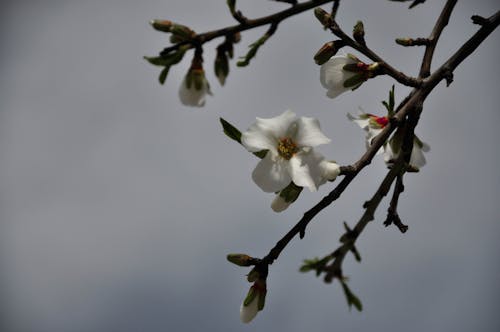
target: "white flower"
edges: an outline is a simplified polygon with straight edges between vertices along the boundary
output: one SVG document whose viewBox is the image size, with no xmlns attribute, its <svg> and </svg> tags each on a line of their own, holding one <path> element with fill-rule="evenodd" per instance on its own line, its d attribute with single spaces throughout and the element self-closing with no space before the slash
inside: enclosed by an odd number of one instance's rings
<svg viewBox="0 0 500 332">
<path fill-rule="evenodd" d="M 379 117 L 375 115 L 368 113 L 361 113 L 357 118 L 349 113 L 347 115 L 348 119 L 357 124 L 366 132 L 366 146 L 367 148 L 371 145 L 372 141 L 385 127 L 389 123 L 389 119 L 385 116 L 383 117 Z M 384 151 L 382 146 L 376 154 L 380 154 Z"/>
<path fill-rule="evenodd" d="M 333 181 L 340 173 L 340 169 L 339 165 L 334 162 L 330 161 L 326 161 L 324 157 L 319 153 L 312 151 L 311 154 L 313 154 L 312 158 L 315 162 L 312 164 L 314 168 L 312 173 L 315 174 L 314 181 L 318 187 L 328 181 Z M 297 186 L 290 191 L 292 192 L 288 191 L 288 187 L 276 195 L 270 207 L 276 212 L 281 212 L 285 210 L 297 199 L 300 194 L 302 187 L 297 191 Z"/>
<path fill-rule="evenodd" d="M 241 142 L 248 151 L 255 152 L 267 150 L 265 157 L 259 162 L 252 174 L 253 181 L 265 192 L 276 192 L 280 191 L 293 181 L 297 186 L 310 188 L 314 192 L 320 184 L 324 182 L 325 166 L 321 162 L 325 159 L 322 155 L 314 151 L 312 147 L 330 142 L 328 138 L 322 133 L 318 121 L 313 118 L 302 117 L 297 119 L 292 111 L 286 111 L 275 118 L 266 119 L 260 118 L 241 136 Z"/>
<path fill-rule="evenodd" d="M 243 323 L 249 323 L 257 315 L 258 311 L 260 311 L 264 308 L 266 293 L 267 293 L 266 284 L 265 280 L 261 280 L 259 279 L 252 285 L 245 299 L 241 305 L 240 310 L 240 318 Z"/>
<path fill-rule="evenodd" d="M 366 131 L 366 144 L 367 148 L 371 145 L 373 140 L 385 127 L 390 122 L 387 116 L 380 117 L 369 113 L 361 113 L 357 118 L 348 113 L 347 115 L 349 119 L 357 124 Z M 383 145 L 377 154 L 384 152 L 384 160 L 388 166 L 392 165 L 399 155 L 401 148 L 401 143 L 402 137 L 397 133 L 391 137 L 388 142 Z M 409 164 L 416 169 L 423 167 L 426 162 L 423 152 L 428 152 L 431 148 L 415 136 L 414 142 Z"/>
<path fill-rule="evenodd" d="M 426 164 L 426 160 L 423 152 L 431 151 L 429 145 L 421 141 L 415 136 L 412 150 L 409 163 L 411 166 L 417 170 L 422 167 Z M 392 165 L 399 155 L 401 151 L 401 147 L 395 152 L 395 144 L 394 139 L 391 139 L 385 146 L 384 160 L 388 166 Z"/>
<path fill-rule="evenodd" d="M 203 68 L 201 67 L 192 66 L 184 78 L 179 90 L 179 96 L 182 103 L 187 106 L 202 107 L 205 103 L 205 98 L 207 94 L 211 95 L 210 87 L 208 82 L 206 79 Z"/>
<path fill-rule="evenodd" d="M 347 56 L 334 56 L 322 65 L 320 69 L 320 81 L 323 87 L 328 90 L 326 94 L 329 98 L 334 98 L 341 94 L 354 88 L 353 86 L 347 87 L 344 84 L 345 81 L 360 73 L 344 70 L 344 66 L 350 64 L 355 64 L 359 62 Z"/>
</svg>

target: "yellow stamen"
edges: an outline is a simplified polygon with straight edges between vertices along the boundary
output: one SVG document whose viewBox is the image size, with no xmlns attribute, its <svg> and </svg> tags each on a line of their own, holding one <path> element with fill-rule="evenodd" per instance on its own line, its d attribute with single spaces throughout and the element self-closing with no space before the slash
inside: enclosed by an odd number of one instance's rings
<svg viewBox="0 0 500 332">
<path fill-rule="evenodd" d="M 280 139 L 278 145 L 277 150 L 279 155 L 284 158 L 284 159 L 289 160 L 293 157 L 293 155 L 299 151 L 298 147 L 295 143 L 291 138 L 286 137 Z"/>
</svg>

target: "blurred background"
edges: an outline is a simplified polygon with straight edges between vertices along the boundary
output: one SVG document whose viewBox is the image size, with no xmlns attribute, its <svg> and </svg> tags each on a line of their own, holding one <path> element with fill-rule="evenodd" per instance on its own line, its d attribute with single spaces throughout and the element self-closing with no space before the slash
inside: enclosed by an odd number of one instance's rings
<svg viewBox="0 0 500 332">
<path fill-rule="evenodd" d="M 236 251 L 262 257 L 302 214 L 332 189 L 333 183 L 314 193 L 306 192 L 286 211 L 278 215 L 269 208 L 273 195 L 262 193 L 249 177 L 258 160 L 222 134 L 218 118 L 223 117 L 244 131 L 258 117 L 274 117 L 289 108 L 299 115 L 319 118 L 324 132 L 333 142 L 320 151 L 341 164 L 354 163 L 365 150 L 363 131 L 345 118 L 347 112 L 356 113 L 359 108 L 380 115 L 392 81 L 382 76 L 334 100 L 326 97 L 312 55 L 333 36 L 322 29 L 310 12 L 285 20 L 247 68 L 235 68 L 233 60 L 226 86 L 220 87 L 212 71 L 217 40 L 205 46 L 205 68 L 214 94 L 202 109 L 184 107 L 178 99 L 178 87 L 190 64 L 190 54 L 172 69 L 164 87 L 157 83 L 158 69 L 141 58 L 155 55 L 168 44 L 168 36 L 152 29 L 147 22 L 158 17 L 186 24 L 200 32 L 235 24 L 223 1 L 166 0 L 5 0 L 0 15 L 0 331 L 11 332 L 245 331 L 499 331 L 498 299 L 500 295 L 499 218 L 500 176 L 498 84 L 500 33 L 496 30 L 455 72 L 455 81 L 448 89 L 442 82 L 428 98 L 416 133 L 432 147 L 422 172 L 405 176 L 406 191 L 401 195 L 399 212 L 410 231 L 402 235 L 395 227 L 383 228 L 388 200 L 383 201 L 376 217 L 359 239 L 358 248 L 364 261 L 360 264 L 348 255 L 344 267 L 351 288 L 363 301 L 364 312 L 349 311 L 339 283 L 328 285 L 313 275 L 297 272 L 303 259 L 326 254 L 338 246 L 344 220 L 353 225 L 363 213 L 362 203 L 371 197 L 386 172 L 381 156 L 362 172 L 336 203 L 324 211 L 311 223 L 303 240 L 294 239 L 270 270 L 266 307 L 249 326 L 239 322 L 239 307 L 250 285 L 244 279 L 249 270 L 226 263 L 225 254 Z M 387 1 L 342 1 L 337 19 L 346 32 L 360 19 L 364 22 L 367 43 L 394 66 L 416 76 L 423 49 L 403 48 L 392 42 L 397 36 L 427 37 L 445 1 L 429 1 L 409 11 L 407 5 Z M 434 69 L 478 29 L 469 18 L 474 14 L 489 16 L 499 9 L 496 0 L 459 1 L 437 49 Z M 249 17 L 263 16 L 288 7 L 281 2 L 239 0 L 238 7 Z M 244 56 L 248 45 L 266 31 L 266 27 L 244 33 L 234 53 Z M 396 98 L 399 102 L 410 89 L 396 85 Z"/>
</svg>

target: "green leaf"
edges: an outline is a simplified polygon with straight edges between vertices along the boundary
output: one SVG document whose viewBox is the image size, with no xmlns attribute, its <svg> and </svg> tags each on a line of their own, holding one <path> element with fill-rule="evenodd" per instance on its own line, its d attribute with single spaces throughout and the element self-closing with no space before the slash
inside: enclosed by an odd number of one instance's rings
<svg viewBox="0 0 500 332">
<path fill-rule="evenodd" d="M 351 291 L 345 282 L 341 280 L 341 284 L 348 303 L 350 309 L 353 305 L 358 311 L 362 312 L 362 304 L 358 297 Z"/>
<path fill-rule="evenodd" d="M 279 194 L 287 203 L 292 203 L 296 201 L 300 194 L 303 189 L 303 187 L 297 186 L 295 183 L 291 182 L 287 187 L 282 190 Z"/>
<path fill-rule="evenodd" d="M 244 67 L 248 65 L 249 65 L 251 59 L 253 59 L 256 55 L 258 50 L 265 42 L 269 37 L 266 33 L 265 35 L 260 38 L 255 42 L 248 46 L 250 47 L 250 48 L 248 52 L 244 57 L 240 57 L 240 61 L 237 62 L 237 66 L 240 67 Z"/>
<path fill-rule="evenodd" d="M 144 56 L 143 58 L 151 64 L 158 66 L 164 66 L 168 65 L 168 58 L 157 56 L 159 57 L 150 57 Z"/>
<path fill-rule="evenodd" d="M 262 150 L 260 151 L 252 153 L 259 158 L 261 159 L 265 158 L 266 154 L 267 154 L 268 150 Z"/>
<path fill-rule="evenodd" d="M 230 138 L 235 141 L 241 144 L 241 133 L 238 129 L 222 118 L 219 119 L 222 125 L 224 133 Z M 267 155 L 268 150 L 262 150 L 260 151 L 252 153 L 259 158 L 262 159 Z"/>
<path fill-rule="evenodd" d="M 248 306 L 255 298 L 257 296 L 257 292 L 255 288 L 255 287 L 251 286 L 249 290 L 245 299 L 244 300 L 243 304 L 244 306 Z"/>
<path fill-rule="evenodd" d="M 382 101 L 382 103 L 385 107 L 387 110 L 389 118 L 393 116 L 395 112 L 394 107 L 395 107 L 395 103 L 394 84 L 389 92 L 389 96 L 388 101 Z"/>
<path fill-rule="evenodd" d="M 349 63 L 351 64 L 347 64 L 342 67 L 343 70 L 351 72 L 359 72 L 361 71 L 359 67 L 358 67 L 356 63 Z"/>
<path fill-rule="evenodd" d="M 364 75 L 361 73 L 359 74 L 357 74 L 344 81 L 343 86 L 346 88 L 353 88 L 353 89 L 358 87 L 366 80 Z"/>
<path fill-rule="evenodd" d="M 170 67 L 171 66 L 166 66 L 161 72 L 159 76 L 159 80 L 160 84 L 164 84 L 168 75 L 168 74 Z"/>
<path fill-rule="evenodd" d="M 222 118 L 220 118 L 220 121 L 223 128 L 224 133 L 230 138 L 233 140 L 234 140 L 241 144 L 241 132 L 236 128 L 228 122 Z"/>
<path fill-rule="evenodd" d="M 231 13 L 235 13 L 235 10 L 236 0 L 227 0 L 227 4 Z"/>
</svg>

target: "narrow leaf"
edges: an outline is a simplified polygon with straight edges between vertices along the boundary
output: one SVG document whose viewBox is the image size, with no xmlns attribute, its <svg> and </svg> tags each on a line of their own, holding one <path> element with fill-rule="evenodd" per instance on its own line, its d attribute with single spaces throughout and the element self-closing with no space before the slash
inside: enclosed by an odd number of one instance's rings
<svg viewBox="0 0 500 332">
<path fill-rule="evenodd" d="M 362 304 L 358 297 L 352 293 L 352 292 L 344 281 L 341 281 L 342 288 L 343 288 L 346 299 L 348 303 L 349 308 L 351 308 L 354 304 L 354 306 L 358 311 L 362 311 Z"/>
<path fill-rule="evenodd" d="M 168 74 L 170 67 L 171 66 L 166 66 L 161 72 L 159 76 L 159 80 L 160 84 L 164 84 L 168 75 Z"/>
<path fill-rule="evenodd" d="M 223 128 L 224 133 L 230 138 L 236 141 L 241 144 L 241 132 L 236 128 L 228 122 L 222 118 L 220 118 L 220 121 Z"/>
</svg>

